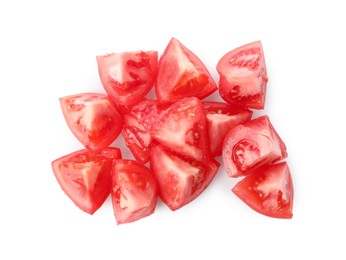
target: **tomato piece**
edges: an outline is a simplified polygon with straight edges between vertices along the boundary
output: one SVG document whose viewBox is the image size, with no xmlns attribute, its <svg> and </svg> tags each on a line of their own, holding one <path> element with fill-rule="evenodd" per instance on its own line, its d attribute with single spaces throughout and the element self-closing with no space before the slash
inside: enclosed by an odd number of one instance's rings
<svg viewBox="0 0 346 260">
<path fill-rule="evenodd" d="M 157 144 L 152 147 L 150 165 L 156 177 L 159 184 L 160 196 L 161 200 L 173 211 L 178 209 L 189 203 L 199 196 L 208 186 L 216 175 L 219 165 L 215 160 L 209 161 L 199 161 L 185 158 L 165 148 L 164 146 Z"/>
<path fill-rule="evenodd" d="M 194 96 L 201 99 L 206 97 L 217 90 L 216 84 L 203 62 L 192 52 L 176 39 L 172 38 L 166 48 L 159 61 L 159 69 L 155 89 L 157 98 L 161 102 L 173 103 L 185 97 L 190 97 Z"/>
<path fill-rule="evenodd" d="M 220 95 L 227 103 L 234 104 L 245 106 L 249 108 L 259 109 L 263 109 L 264 107 L 266 91 L 266 85 L 268 80 L 263 50 L 260 40 L 252 43 L 244 45 L 229 52 L 221 58 L 217 65 L 217 70 L 220 76 L 219 87 Z"/>
<path fill-rule="evenodd" d="M 112 192 L 112 203 L 117 224 L 129 223 L 150 215 L 154 212 L 158 196 L 158 187 L 157 182 L 151 170 L 136 161 L 128 160 L 116 160 L 113 165 Z"/>
<path fill-rule="evenodd" d="M 73 95 L 60 98 L 60 103 L 64 117 L 70 129 L 77 139 L 87 148 L 96 152 L 100 151 L 107 147 L 117 138 L 121 131 L 122 125 L 122 116 L 107 95 L 95 93 L 83 93 L 81 94 Z"/>
<path fill-rule="evenodd" d="M 206 113 L 207 125 L 211 154 L 213 157 L 222 155 L 222 149 L 223 141 L 226 135 L 230 129 L 240 124 L 242 124 L 250 120 L 253 112 L 245 108 L 236 106 L 232 106 L 228 104 L 224 103 L 216 102 L 205 102 L 203 103 Z"/>
<path fill-rule="evenodd" d="M 262 168 L 252 174 L 247 176 L 235 185 L 232 191 L 245 203 L 254 210 L 269 217 L 280 218 L 292 218 L 293 198 L 293 193 L 294 193 L 291 175 L 289 168 L 286 162 L 282 162 L 265 168 Z"/>
<path fill-rule="evenodd" d="M 100 154 L 106 157 L 107 157 L 112 160 L 116 159 L 120 159 L 122 158 L 122 154 L 120 149 L 116 147 L 109 147 L 105 149 L 100 152 Z"/>
<path fill-rule="evenodd" d="M 153 86 L 156 78 L 158 67 L 158 53 L 155 51 L 135 51 L 131 52 L 114 53 L 101 56 L 97 56 L 97 60 L 99 73 L 102 84 L 108 94 L 117 105 L 126 105 L 130 106 L 140 101 L 150 90 Z"/>
<path fill-rule="evenodd" d="M 243 125 L 239 125 L 231 129 L 226 135 L 223 146 L 223 160 L 227 173 L 231 177 L 236 177 L 248 174 L 253 170 L 263 165 L 270 164 L 287 157 L 286 147 L 285 145 L 273 127 L 268 116 L 262 116 L 247 122 Z"/>
<path fill-rule="evenodd" d="M 146 99 L 134 106 L 125 114 L 124 119 L 124 123 L 122 131 L 122 134 L 125 140 L 127 146 L 131 151 L 137 161 L 144 163 L 148 162 L 150 158 L 150 152 L 152 141 L 152 137 L 149 130 L 156 120 L 158 116 L 161 111 L 161 109 L 158 105 L 157 101 Z"/>
<path fill-rule="evenodd" d="M 191 97 L 189 98 L 185 98 L 178 101 L 162 112 L 151 128 L 151 135 L 155 140 L 182 155 L 198 160 L 202 160 L 209 159 L 210 154 L 207 137 L 206 126 L 206 118 L 204 108 L 202 102 L 197 98 Z"/>
<path fill-rule="evenodd" d="M 86 149 L 84 149 L 72 153 L 57 159 L 52 162 L 52 169 L 57 180 L 62 189 L 65 193 L 74 203 L 78 208 L 87 213 L 92 214 L 98 210 L 104 202 L 110 193 L 112 178 L 111 174 L 112 160 L 109 158 L 100 154 L 95 154 Z"/>
</svg>

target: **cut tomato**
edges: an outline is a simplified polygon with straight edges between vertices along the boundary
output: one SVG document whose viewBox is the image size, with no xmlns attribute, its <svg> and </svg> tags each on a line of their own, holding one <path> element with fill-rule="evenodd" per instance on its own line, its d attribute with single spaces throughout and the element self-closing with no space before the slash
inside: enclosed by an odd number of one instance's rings
<svg viewBox="0 0 346 260">
<path fill-rule="evenodd" d="M 228 131 L 232 128 L 240 124 L 242 124 L 250 120 L 253 112 L 249 110 L 242 107 L 234 106 L 225 103 L 215 102 L 205 102 L 203 103 L 206 113 L 207 125 L 211 155 L 214 156 L 218 156 L 222 154 L 222 149 L 223 141 Z"/>
<path fill-rule="evenodd" d="M 60 98 L 60 102 L 64 117 L 70 129 L 77 139 L 87 148 L 95 152 L 100 151 L 107 147 L 117 138 L 121 131 L 122 125 L 122 116 L 107 95 L 95 93 L 84 93 Z"/>
<path fill-rule="evenodd" d="M 159 61 L 159 69 L 155 89 L 157 98 L 162 102 L 173 103 L 185 97 L 191 97 L 193 96 L 201 99 L 206 97 L 217 90 L 217 86 L 212 77 L 203 63 L 199 58 L 176 39 L 172 38 L 166 48 Z"/>
<path fill-rule="evenodd" d="M 100 152 L 101 154 L 102 155 L 107 157 L 112 160 L 116 159 L 120 159 L 122 158 L 122 154 L 120 149 L 115 147 L 109 147 L 105 149 Z"/>
<path fill-rule="evenodd" d="M 236 184 L 232 190 L 243 202 L 256 211 L 267 216 L 277 218 L 292 218 L 293 198 L 293 186 L 290 171 L 286 162 L 282 162 L 265 168 L 260 169 L 254 173 L 246 177 Z"/>
<path fill-rule="evenodd" d="M 144 100 L 139 103 L 133 107 L 125 114 L 124 119 L 124 123 L 123 127 L 122 134 L 125 140 L 127 146 L 131 151 L 137 161 L 144 163 L 148 162 L 150 157 L 150 150 L 152 141 L 152 137 L 149 130 L 156 120 L 161 110 L 158 105 L 157 101 L 151 100 Z"/>
<path fill-rule="evenodd" d="M 75 204 L 78 207 L 83 211 L 92 214 L 102 205 L 110 193 L 111 187 L 111 172 L 112 160 L 106 156 L 99 154 L 92 154 L 89 150 L 83 149 L 67 155 L 52 162 L 52 168 L 55 176 L 62 189 L 65 193 Z"/>
<path fill-rule="evenodd" d="M 130 106 L 140 101 L 150 90 L 153 86 L 156 78 L 158 66 L 158 53 L 155 51 L 134 51 L 132 52 L 114 53 L 102 56 L 97 56 L 97 60 L 99 73 L 102 84 L 108 94 L 117 105 Z"/>
<path fill-rule="evenodd" d="M 172 210 L 177 210 L 195 199 L 206 189 L 216 175 L 219 165 L 215 160 L 202 162 L 184 158 L 175 153 L 168 150 L 161 145 L 155 145 L 152 149 L 150 165 L 158 181 L 160 190 L 160 197 L 165 204 Z"/>
<path fill-rule="evenodd" d="M 231 129 L 226 136 L 223 145 L 223 160 L 227 173 L 231 177 L 236 177 L 248 174 L 253 170 L 261 166 L 273 163 L 287 157 L 286 146 L 276 132 L 267 116 L 262 116 L 247 122 L 243 125 L 239 125 Z"/>
<path fill-rule="evenodd" d="M 118 224 L 129 223 L 150 215 L 154 212 L 157 201 L 158 193 L 158 188 L 156 180 L 151 170 L 136 161 L 128 160 L 116 160 L 113 165 L 112 197 L 112 201 L 115 217 Z"/>
<path fill-rule="evenodd" d="M 235 104 L 244 106 L 250 108 L 259 109 L 263 109 L 265 100 L 266 90 L 266 85 L 268 80 L 263 50 L 260 40 L 240 47 L 233 50 L 224 55 L 217 64 L 217 70 L 220 76 L 219 89 L 221 97 L 230 104 Z"/>
<path fill-rule="evenodd" d="M 198 98 L 192 97 L 190 98 L 185 98 L 175 103 L 162 112 L 151 128 L 152 137 L 160 143 L 166 146 L 180 154 L 197 160 L 204 160 L 209 159 L 210 154 L 207 137 L 206 126 L 206 118 L 204 108 L 202 103 Z"/>
</svg>

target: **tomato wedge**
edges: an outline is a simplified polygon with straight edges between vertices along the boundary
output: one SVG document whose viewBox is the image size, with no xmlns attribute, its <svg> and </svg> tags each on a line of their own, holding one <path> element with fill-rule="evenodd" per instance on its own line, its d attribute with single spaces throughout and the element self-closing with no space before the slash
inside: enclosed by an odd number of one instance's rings
<svg viewBox="0 0 346 260">
<path fill-rule="evenodd" d="M 227 173 L 231 177 L 236 177 L 248 174 L 253 170 L 263 165 L 270 164 L 287 157 L 286 147 L 285 145 L 273 127 L 268 116 L 262 116 L 247 122 L 243 125 L 239 125 L 231 129 L 226 136 L 223 145 L 223 160 Z"/>
<path fill-rule="evenodd" d="M 191 97 L 193 96 L 202 99 L 206 97 L 217 90 L 216 84 L 212 77 L 203 63 L 197 56 L 176 39 L 172 38 L 166 48 L 159 61 L 159 69 L 155 89 L 157 98 L 160 102 L 173 103 L 185 97 Z"/>
<path fill-rule="evenodd" d="M 252 43 L 244 45 L 229 52 L 221 58 L 217 65 L 217 70 L 220 76 L 219 87 L 220 95 L 226 102 L 256 109 L 263 109 L 265 100 L 266 90 L 266 85 L 268 80 L 264 56 L 262 45 L 260 41 L 257 41 Z"/>
<path fill-rule="evenodd" d="M 210 152 L 208 144 L 206 128 L 206 118 L 204 108 L 202 103 L 198 98 L 192 97 L 190 98 L 185 98 L 175 103 L 161 113 L 151 128 L 151 135 L 155 140 L 182 155 L 197 160 L 205 160 L 210 158 Z"/>
<path fill-rule="evenodd" d="M 259 169 L 254 173 L 247 176 L 235 185 L 232 190 L 243 202 L 256 211 L 267 216 L 277 218 L 292 218 L 293 198 L 293 187 L 291 175 L 289 168 L 286 162 L 282 162 L 268 167 Z"/>
<path fill-rule="evenodd" d="M 150 158 L 150 152 L 152 140 L 153 139 L 150 133 L 150 128 L 154 123 L 156 121 L 161 109 L 156 101 L 147 99 L 142 101 L 133 107 L 125 114 L 124 119 L 124 123 L 122 131 L 122 134 L 125 140 L 127 146 L 131 151 L 137 161 L 144 163 L 148 162 Z"/>
<path fill-rule="evenodd" d="M 112 192 L 112 203 L 117 224 L 129 223 L 150 215 L 154 212 L 158 196 L 158 188 L 156 180 L 151 170 L 136 161 L 128 160 L 115 160 L 113 165 Z"/>
<path fill-rule="evenodd" d="M 203 103 L 206 113 L 207 125 L 210 148 L 212 156 L 220 156 L 222 153 L 222 149 L 223 141 L 226 135 L 230 129 L 240 124 L 242 124 L 250 120 L 253 112 L 245 108 L 236 106 L 232 106 L 228 104 L 224 103 L 216 102 L 205 102 Z"/>
<path fill-rule="evenodd" d="M 102 56 L 97 56 L 97 60 L 99 73 L 102 84 L 108 94 L 117 105 L 125 105 L 130 106 L 140 101 L 150 90 L 153 86 L 156 78 L 158 67 L 158 53 L 155 51 L 135 51 L 131 52 L 115 53 Z"/>
<path fill-rule="evenodd" d="M 158 144 L 153 146 L 151 156 L 150 165 L 156 177 L 159 184 L 161 200 L 173 211 L 178 209 L 189 203 L 199 196 L 208 186 L 215 176 L 220 165 L 214 160 L 202 162 L 185 158 L 169 150 L 161 145 Z"/>
<path fill-rule="evenodd" d="M 67 124 L 77 139 L 87 148 L 95 152 L 101 151 L 110 145 L 120 134 L 122 126 L 122 116 L 107 95 L 95 93 L 83 93 L 81 94 L 73 95 L 60 98 L 60 104 Z"/>
<path fill-rule="evenodd" d="M 55 176 L 62 189 L 65 193 L 75 204 L 79 208 L 86 213 L 93 214 L 104 202 L 110 193 L 111 189 L 112 176 L 111 175 L 112 159 L 101 154 L 94 154 L 89 151 L 90 150 L 84 149 L 72 153 L 55 160 L 52 163 L 52 168 Z M 115 158 L 115 150 L 113 150 L 113 157 Z"/>
</svg>

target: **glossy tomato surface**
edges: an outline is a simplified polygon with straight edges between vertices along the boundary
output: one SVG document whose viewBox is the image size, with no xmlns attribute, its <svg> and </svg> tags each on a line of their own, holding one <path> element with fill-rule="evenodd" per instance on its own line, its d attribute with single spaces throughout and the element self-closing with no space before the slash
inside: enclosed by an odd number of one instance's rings
<svg viewBox="0 0 346 260">
<path fill-rule="evenodd" d="M 207 126 L 204 108 L 202 103 L 198 98 L 193 97 L 189 98 L 185 98 L 175 103 L 162 112 L 151 128 L 152 137 L 158 142 L 168 147 L 181 155 L 198 160 L 202 160 L 209 159 L 210 155 L 206 128 Z"/>
<path fill-rule="evenodd" d="M 206 114 L 207 126 L 211 155 L 215 157 L 216 156 L 220 156 L 222 153 L 222 149 L 223 141 L 226 135 L 230 129 L 240 124 L 242 124 L 250 120 L 253 112 L 245 108 L 237 106 L 233 106 L 226 103 L 216 102 L 203 102 Z"/>
<path fill-rule="evenodd" d="M 158 66 L 158 53 L 155 51 L 134 51 L 132 52 L 113 53 L 102 56 L 97 56 L 97 60 L 99 73 L 102 84 L 108 94 L 116 105 L 132 106 L 141 100 L 150 90 L 153 86 L 156 78 Z"/>
<path fill-rule="evenodd" d="M 161 145 L 156 145 L 152 147 L 150 164 L 158 181 L 160 189 L 160 197 L 165 204 L 172 210 L 177 210 L 195 199 L 206 189 L 216 175 L 219 165 L 215 160 L 202 162 L 191 159 L 187 159 L 169 150 Z"/>
<path fill-rule="evenodd" d="M 62 189 L 65 193 L 75 204 L 78 207 L 85 212 L 92 214 L 102 205 L 110 193 L 112 180 L 111 177 L 111 173 L 112 159 L 101 154 L 95 154 L 86 149 L 84 149 L 72 153 L 53 161 L 52 164 L 52 168 L 55 176 Z"/>
<path fill-rule="evenodd" d="M 144 163 L 148 162 L 150 158 L 150 152 L 151 146 L 153 139 L 150 133 L 150 129 L 157 119 L 161 111 L 161 107 L 159 106 L 158 102 L 153 100 L 145 99 L 134 106 L 129 110 L 127 112 L 124 117 L 124 122 L 122 132 L 125 142 L 127 146 L 131 151 L 137 161 Z"/>
<path fill-rule="evenodd" d="M 113 164 L 112 193 L 112 201 L 115 217 L 118 224 L 129 223 L 150 215 L 155 211 L 158 195 L 158 187 L 157 182 L 151 170 L 136 161 L 130 160 L 115 160 Z"/>
<path fill-rule="evenodd" d="M 252 170 L 264 165 L 270 164 L 287 157 L 286 147 L 285 145 L 273 127 L 268 116 L 261 116 L 242 125 L 239 125 L 231 129 L 226 136 L 223 145 L 223 153 L 222 151 L 223 160 L 227 173 L 231 177 L 237 177 L 251 173 Z"/>
<path fill-rule="evenodd" d="M 264 107 L 266 92 L 266 85 L 268 80 L 264 56 L 262 45 L 260 41 L 257 41 L 240 47 L 233 50 L 224 55 L 217 64 L 217 70 L 220 76 L 219 86 L 220 96 L 226 101 L 231 104 L 235 104 L 255 109 L 263 109 Z"/>
<path fill-rule="evenodd" d="M 206 67 L 203 63 L 193 52 L 188 49 L 180 42 L 176 39 L 172 38 L 166 48 L 159 61 L 159 69 L 155 87 L 157 97 L 160 102 L 169 103 L 173 103 L 185 97 L 191 97 L 193 96 L 201 99 L 206 97 L 217 90 L 216 84 Z"/>
<path fill-rule="evenodd" d="M 120 134 L 122 126 L 122 117 L 116 107 L 111 101 L 107 95 L 95 93 L 83 93 L 81 94 L 73 95 L 60 98 L 60 104 L 67 124 L 77 139 L 87 148 L 93 151 L 97 152 L 102 150 L 109 146 L 118 136 Z"/>
<path fill-rule="evenodd" d="M 286 162 L 280 163 L 259 169 L 252 174 L 247 176 L 235 185 L 232 190 L 243 202 L 256 211 L 267 216 L 277 218 L 292 218 L 293 200 L 293 185 L 290 171 Z"/>
</svg>

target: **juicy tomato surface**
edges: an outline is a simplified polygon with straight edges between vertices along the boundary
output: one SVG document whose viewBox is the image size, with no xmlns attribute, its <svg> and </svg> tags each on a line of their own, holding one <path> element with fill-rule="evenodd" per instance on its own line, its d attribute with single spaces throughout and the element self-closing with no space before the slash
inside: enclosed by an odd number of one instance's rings
<svg viewBox="0 0 346 260">
<path fill-rule="evenodd" d="M 128 160 L 115 160 L 113 164 L 112 190 L 111 194 L 114 213 L 117 223 L 120 224 L 129 223 L 150 215 L 155 211 L 158 195 L 158 187 L 157 182 L 151 170 L 136 161 Z"/>
<path fill-rule="evenodd" d="M 132 52 L 114 53 L 102 56 L 97 56 L 98 69 L 101 81 L 104 88 L 115 104 L 126 106 L 130 106 L 140 101 L 150 90 L 153 86 L 156 78 L 158 67 L 158 53 L 155 51 L 134 51 Z"/>
<path fill-rule="evenodd" d="M 152 141 L 152 137 L 150 133 L 150 127 L 153 125 L 162 109 L 158 105 L 157 101 L 147 99 L 140 102 L 134 106 L 125 114 L 124 118 L 124 122 L 122 132 L 124 138 L 127 146 L 131 151 L 136 160 L 142 163 L 148 162 L 150 158 L 150 152 Z"/>
<path fill-rule="evenodd" d="M 100 151 L 107 147 L 117 138 L 121 131 L 122 127 L 122 117 L 116 107 L 111 101 L 107 95 L 95 93 L 83 93 L 81 94 L 73 95 L 60 98 L 60 104 L 67 124 L 77 139 L 87 148 L 96 152 Z"/>
<path fill-rule="evenodd" d="M 217 90 L 217 85 L 208 71 L 206 67 L 200 59 L 175 38 L 172 38 L 166 48 L 159 61 L 159 69 L 155 86 L 156 96 L 160 102 L 173 103 L 185 97 L 190 97 L 194 96 L 201 99 L 206 97 Z"/>
<path fill-rule="evenodd" d="M 232 190 L 243 202 L 256 211 L 267 216 L 277 218 L 292 218 L 293 198 L 293 187 L 291 175 L 289 168 L 286 162 L 282 162 L 268 167 L 258 169 L 255 173 L 247 176 L 236 184 Z"/>
<path fill-rule="evenodd" d="M 204 108 L 202 103 L 198 98 L 192 97 L 190 98 L 185 98 L 178 101 L 162 112 L 154 123 L 151 128 L 151 135 L 155 140 L 182 155 L 198 160 L 202 160 L 209 159 L 210 153 L 207 137 L 206 122 L 206 118 Z"/>
<path fill-rule="evenodd" d="M 116 147 L 109 147 L 105 149 L 100 152 L 100 154 L 112 160 L 116 159 L 120 159 L 122 158 L 122 154 L 120 149 Z"/>
<path fill-rule="evenodd" d="M 217 64 L 217 70 L 220 76 L 219 87 L 220 96 L 227 102 L 231 104 L 236 104 L 255 109 L 263 109 L 266 95 L 266 85 L 268 80 L 264 56 L 262 45 L 260 41 L 258 41 L 240 47 L 233 50 L 224 55 Z"/>
<path fill-rule="evenodd" d="M 102 205 L 110 193 L 111 189 L 112 179 L 111 171 L 112 165 L 112 160 L 108 157 L 101 154 L 95 154 L 86 149 L 84 149 L 72 153 L 55 160 L 52 163 L 52 168 L 55 176 L 62 189 L 65 193 L 75 204 L 78 207 L 83 211 L 92 214 Z"/>
<path fill-rule="evenodd" d="M 237 177 L 251 173 L 252 170 L 264 165 L 273 163 L 287 157 L 286 147 L 285 145 L 273 127 L 268 116 L 261 116 L 242 125 L 239 125 L 231 129 L 227 134 L 224 141 L 222 154 L 223 160 L 227 173 L 230 177 Z"/>
<path fill-rule="evenodd" d="M 207 125 L 208 133 L 211 155 L 215 157 L 216 156 L 220 156 L 222 153 L 222 149 L 223 141 L 226 135 L 230 129 L 240 124 L 242 124 L 250 120 L 253 112 L 245 108 L 237 106 L 233 106 L 226 103 L 214 102 L 203 102 L 204 107 L 206 112 Z"/>
<path fill-rule="evenodd" d="M 161 145 L 158 144 L 153 146 L 151 153 L 151 158 L 150 165 L 159 183 L 160 197 L 163 202 L 173 211 L 182 207 L 197 198 L 208 186 L 216 175 L 219 165 L 215 160 L 202 162 L 191 159 L 187 159 L 169 150 Z"/>
</svg>

